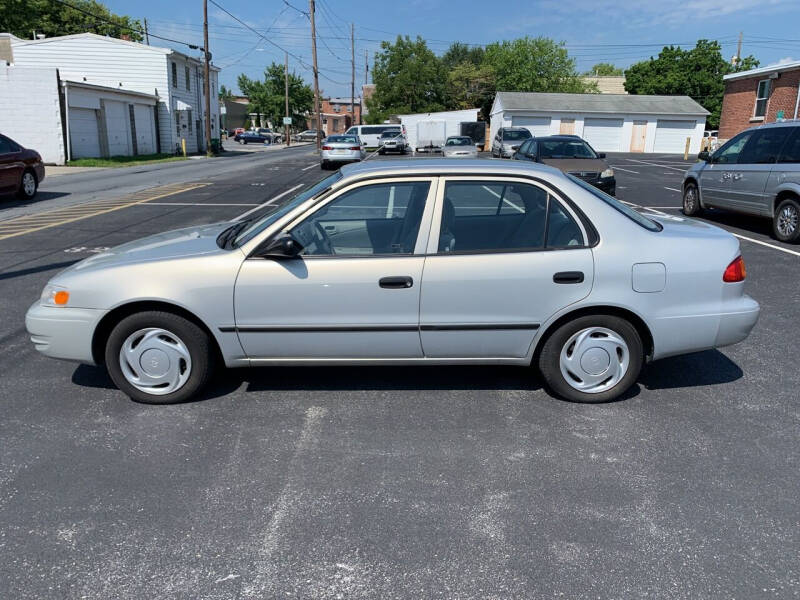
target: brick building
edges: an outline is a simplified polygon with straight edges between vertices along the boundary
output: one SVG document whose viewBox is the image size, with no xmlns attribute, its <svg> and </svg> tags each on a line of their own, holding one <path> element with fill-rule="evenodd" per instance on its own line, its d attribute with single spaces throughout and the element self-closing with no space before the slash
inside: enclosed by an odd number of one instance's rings
<svg viewBox="0 0 800 600">
<path fill-rule="evenodd" d="M 773 122 L 783 119 L 793 119 L 798 117 L 798 93 L 800 85 L 800 60 L 788 63 L 745 71 L 724 76 L 725 89 L 720 124 L 719 139 L 729 139 L 744 129 L 763 123 Z"/>
<path fill-rule="evenodd" d="M 361 113 L 362 107 L 360 98 L 355 98 L 353 104 L 353 112 L 351 112 L 351 97 L 333 97 L 321 99 L 322 127 L 324 135 L 342 133 L 347 130 L 350 126 L 361 123 Z M 312 129 L 316 129 L 316 120 L 315 115 L 311 114 L 308 120 L 308 128 Z"/>
</svg>

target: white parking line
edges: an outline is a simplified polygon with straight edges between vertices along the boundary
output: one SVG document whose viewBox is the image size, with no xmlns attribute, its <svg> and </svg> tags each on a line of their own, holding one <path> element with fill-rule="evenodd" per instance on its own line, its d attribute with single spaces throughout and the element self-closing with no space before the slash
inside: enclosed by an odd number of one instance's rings
<svg viewBox="0 0 800 600">
<path fill-rule="evenodd" d="M 680 194 L 681 190 L 679 189 L 673 188 L 665 186 L 661 186 L 665 189 L 672 191 L 679 192 Z"/>
<path fill-rule="evenodd" d="M 503 202 L 509 205 L 521 213 L 525 213 L 525 210 L 511 201 L 507 199 L 503 198 Z M 490 193 L 499 199 L 501 198 L 501 195 L 484 185 L 483 188 Z"/>
<path fill-rule="evenodd" d="M 632 159 L 626 158 L 626 160 L 651 166 L 655 166 L 664 168 L 668 168 L 677 171 L 684 172 L 692 165 L 689 165 L 685 168 L 679 168 L 655 163 L 636 159 Z"/>
<path fill-rule="evenodd" d="M 316 163 L 315 163 L 301 169 L 301 171 L 305 171 L 315 167 L 320 166 Z"/>
<path fill-rule="evenodd" d="M 614 169 L 615 169 L 635 174 L 639 174 L 639 172 L 624 168 L 621 167 L 616 165 L 609 165 Z"/>
<path fill-rule="evenodd" d="M 232 219 L 232 221 L 240 220 L 264 207 L 269 205 L 290 193 L 298 189 L 305 184 L 298 184 L 265 202 L 256 206 L 256 207 Z"/>
<path fill-rule="evenodd" d="M 151 202 L 146 204 L 150 206 L 212 206 L 216 207 L 223 206 L 258 206 L 258 203 L 204 203 L 200 202 L 196 203 L 171 202 Z"/>
</svg>

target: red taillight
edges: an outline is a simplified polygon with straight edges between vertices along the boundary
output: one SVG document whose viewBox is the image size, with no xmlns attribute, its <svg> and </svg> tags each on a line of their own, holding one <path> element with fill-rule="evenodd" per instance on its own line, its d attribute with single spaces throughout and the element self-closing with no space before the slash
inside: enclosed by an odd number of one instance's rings
<svg viewBox="0 0 800 600">
<path fill-rule="evenodd" d="M 348 148 L 353 151 L 359 151 L 361 149 L 360 146 L 356 146 Z"/>
<path fill-rule="evenodd" d="M 330 146 L 322 146 L 321 150 L 331 150 L 334 149 Z"/>
<path fill-rule="evenodd" d="M 726 269 L 723 275 L 723 282 L 742 282 L 746 277 L 746 268 L 742 257 L 739 256 L 731 262 Z"/>
</svg>

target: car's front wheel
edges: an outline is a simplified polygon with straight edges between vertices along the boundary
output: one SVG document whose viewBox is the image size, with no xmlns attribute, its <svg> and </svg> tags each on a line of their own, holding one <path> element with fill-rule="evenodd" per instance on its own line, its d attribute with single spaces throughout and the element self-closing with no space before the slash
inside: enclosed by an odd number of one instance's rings
<svg viewBox="0 0 800 600">
<path fill-rule="evenodd" d="M 560 397 L 574 402 L 591 403 L 605 402 L 615 399 L 625 392 L 636 380 L 640 372 L 644 357 L 643 343 L 635 327 L 629 322 L 619 317 L 608 315 L 590 315 L 575 319 L 560 326 L 546 341 L 539 356 L 539 369 L 549 389 Z"/>
<path fill-rule="evenodd" d="M 112 330 L 107 341 L 105 351 L 105 362 L 110 376 L 119 389 L 136 401 L 153 404 L 168 404 L 186 401 L 196 394 L 209 380 L 213 367 L 212 343 L 207 333 L 190 320 L 172 313 L 159 311 L 147 311 L 128 316 L 119 322 Z"/>
<path fill-rule="evenodd" d="M 773 231 L 776 238 L 781 241 L 789 243 L 795 243 L 800 242 L 800 204 L 795 198 L 787 198 L 780 203 L 775 213 L 773 220 Z"/>
<path fill-rule="evenodd" d="M 18 192 L 19 197 L 25 200 L 29 200 L 35 197 L 38 187 L 38 182 L 34 173 L 30 170 L 25 170 L 20 181 L 20 186 Z"/>
<path fill-rule="evenodd" d="M 699 214 L 702 209 L 699 200 L 698 187 L 693 183 L 689 183 L 684 187 L 683 198 L 683 213 L 688 216 L 693 216 Z"/>
</svg>

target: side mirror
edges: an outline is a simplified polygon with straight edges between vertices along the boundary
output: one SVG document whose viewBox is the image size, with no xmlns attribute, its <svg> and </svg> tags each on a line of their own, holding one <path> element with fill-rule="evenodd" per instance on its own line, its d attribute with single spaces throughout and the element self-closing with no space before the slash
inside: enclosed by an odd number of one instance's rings
<svg viewBox="0 0 800 600">
<path fill-rule="evenodd" d="M 294 258 L 303 250 L 303 246 L 288 233 L 284 233 L 268 241 L 256 250 L 255 254 L 261 257 L 279 259 Z"/>
<path fill-rule="evenodd" d="M 710 155 L 708 151 L 700 151 L 698 155 L 698 159 L 702 161 L 709 162 L 710 160 Z"/>
<path fill-rule="evenodd" d="M 603 159 L 607 158 L 606 157 L 606 153 L 604 152 L 599 152 L 601 153 L 597 153 L 598 158 Z"/>
<path fill-rule="evenodd" d="M 513 150 L 515 150 L 515 151 L 519 149 L 520 145 L 514 145 L 510 148 Z"/>
</svg>

